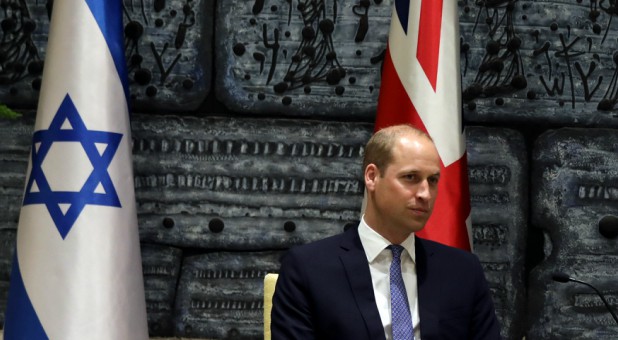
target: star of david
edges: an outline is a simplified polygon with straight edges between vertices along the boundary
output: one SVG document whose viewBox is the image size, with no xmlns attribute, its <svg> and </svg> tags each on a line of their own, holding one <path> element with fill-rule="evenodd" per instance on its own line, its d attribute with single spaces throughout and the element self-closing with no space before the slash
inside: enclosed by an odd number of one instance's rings
<svg viewBox="0 0 618 340">
<path fill-rule="evenodd" d="M 36 131 L 33 135 L 31 163 L 32 167 L 26 186 L 23 205 L 44 204 L 53 220 L 62 238 L 65 239 L 82 211 L 86 205 L 94 205 L 116 207 L 121 207 L 119 199 L 110 176 L 107 170 L 117 150 L 123 134 L 109 132 L 88 130 L 68 93 L 57 111 L 48 129 Z M 78 143 L 83 149 L 93 168 L 79 191 L 53 191 L 43 169 L 42 165 L 53 144 L 58 142 L 69 142 Z M 70 173 L 60 174 L 68 181 L 73 180 Z"/>
</svg>

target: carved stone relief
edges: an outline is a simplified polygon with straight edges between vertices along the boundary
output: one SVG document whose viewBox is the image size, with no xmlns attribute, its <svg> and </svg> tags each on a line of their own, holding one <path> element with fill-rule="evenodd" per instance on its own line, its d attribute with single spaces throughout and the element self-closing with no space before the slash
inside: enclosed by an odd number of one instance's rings
<svg viewBox="0 0 618 340">
<path fill-rule="evenodd" d="M 616 90 L 617 54 L 618 42 L 614 25 L 616 15 L 613 5 L 603 1 L 529 1 L 503 0 L 499 1 L 464 1 L 460 18 L 462 40 L 461 55 L 463 80 L 464 114 L 469 121 L 515 123 L 550 122 L 554 124 L 573 124 L 603 126 L 618 126 L 618 117 L 615 113 L 617 94 Z"/>
<path fill-rule="evenodd" d="M 528 163 L 524 137 L 515 130 L 495 128 L 469 127 L 467 131 L 468 169 L 470 185 L 474 250 L 482 262 L 492 293 L 497 315 L 502 326 L 502 336 L 506 339 L 521 339 L 525 332 L 525 267 L 526 241 L 528 221 Z"/>
<path fill-rule="evenodd" d="M 0 304 L 1 308 L 0 313 L 0 328 L 3 328 L 4 324 L 5 307 L 7 302 L 9 284 L 10 280 L 10 274 L 12 266 L 13 256 L 15 245 L 16 233 L 16 229 L 8 229 L 0 228 Z"/>
<path fill-rule="evenodd" d="M 177 329 L 175 335 L 185 337 L 194 337 L 219 339 L 228 338 L 245 338 L 259 339 L 263 338 L 263 280 L 266 273 L 278 272 L 280 252 L 218 252 L 186 257 L 183 262 L 183 266 L 177 293 L 175 322 Z"/>
<path fill-rule="evenodd" d="M 384 56 L 391 13 L 391 1 L 324 0 L 278 1 L 255 0 L 251 1 L 221 1 L 217 2 L 216 29 L 216 62 L 219 72 L 216 77 L 215 91 L 223 103 L 232 110 L 257 114 L 270 114 L 277 112 L 284 115 L 329 117 L 370 118 L 374 114 L 377 101 L 381 62 Z"/>
<path fill-rule="evenodd" d="M 618 332 L 618 327 L 595 292 L 584 285 L 573 283 L 560 283 L 552 281 L 552 275 L 556 272 L 563 272 L 568 275 L 591 284 L 604 293 L 613 308 L 617 307 L 618 285 L 616 281 L 616 266 L 618 262 L 618 240 L 605 238 L 599 231 L 599 221 L 605 216 L 618 214 L 618 131 L 607 129 L 582 129 L 565 128 L 546 132 L 536 141 L 533 157 L 533 171 L 531 187 L 533 225 L 542 229 L 545 235 L 545 259 L 530 273 L 530 306 L 531 338 L 554 339 L 615 339 Z"/>
<path fill-rule="evenodd" d="M 141 242 L 141 251 L 145 291 L 147 296 L 147 309 L 149 332 L 151 335 L 170 336 L 174 335 L 174 307 L 176 296 L 176 290 L 182 261 L 183 251 L 178 248 Z"/>
<path fill-rule="evenodd" d="M 261 115 L 276 113 L 289 116 L 342 117 L 371 120 L 375 110 L 380 82 L 380 65 L 384 57 L 390 20 L 392 0 L 305 0 L 294 2 L 288 0 L 218 1 L 215 6 L 214 0 L 124 1 L 126 53 L 134 109 L 143 112 L 186 112 L 197 109 L 210 92 L 211 66 L 215 57 L 216 69 L 215 90 L 219 99 L 232 111 Z M 513 123 L 548 122 L 561 125 L 618 126 L 615 108 L 618 97 L 616 83 L 618 40 L 615 32 L 614 7 L 603 1 L 520 1 L 516 0 L 474 1 L 459 1 L 460 17 L 462 84 L 465 118 L 471 122 L 481 123 L 492 122 Z M 35 109 L 41 80 L 51 1 L 6 1 L 0 16 L 4 23 L 0 53 L 0 101 L 16 107 Z"/>
<path fill-rule="evenodd" d="M 167 112 L 189 111 L 197 109 L 208 95 L 211 86 L 212 48 L 213 26 L 214 0 L 148 0 L 140 1 L 124 0 L 123 4 L 126 56 L 133 108 L 143 112 L 163 110 Z M 38 98 L 45 55 L 50 15 L 53 5 L 53 0 L 42 1 L 34 0 L 7 0 L 1 4 L 0 18 L 2 25 L 0 33 L 0 102 L 18 108 L 35 109 Z"/>
<path fill-rule="evenodd" d="M 269 120 L 269 125 L 258 119 L 152 117 L 148 119 L 136 119 L 133 124 L 134 140 L 135 182 L 142 241 L 184 247 L 235 250 L 264 249 L 281 249 L 326 237 L 342 231 L 345 225 L 358 220 L 363 190 L 360 160 L 364 145 L 371 133 L 371 125 L 362 123 L 318 122 L 282 120 Z"/>
</svg>

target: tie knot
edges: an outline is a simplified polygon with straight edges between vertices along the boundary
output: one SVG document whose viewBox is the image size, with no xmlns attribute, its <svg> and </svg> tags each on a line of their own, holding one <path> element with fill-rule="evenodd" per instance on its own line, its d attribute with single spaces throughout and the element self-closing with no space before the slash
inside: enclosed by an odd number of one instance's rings
<svg viewBox="0 0 618 340">
<path fill-rule="evenodd" d="M 392 252 L 394 260 L 395 259 L 399 259 L 401 254 L 404 249 L 404 247 L 400 245 L 397 245 L 393 244 L 388 246 L 388 247 Z"/>
</svg>

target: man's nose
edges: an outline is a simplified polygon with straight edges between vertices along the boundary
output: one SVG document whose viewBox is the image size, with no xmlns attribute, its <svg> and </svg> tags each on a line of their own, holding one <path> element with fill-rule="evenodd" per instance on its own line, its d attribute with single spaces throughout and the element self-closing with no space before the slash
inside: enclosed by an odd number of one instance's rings
<svg viewBox="0 0 618 340">
<path fill-rule="evenodd" d="M 419 184 L 416 196 L 421 199 L 425 200 L 429 200 L 430 199 L 432 194 L 430 190 L 430 186 L 427 179 L 423 180 Z"/>
</svg>

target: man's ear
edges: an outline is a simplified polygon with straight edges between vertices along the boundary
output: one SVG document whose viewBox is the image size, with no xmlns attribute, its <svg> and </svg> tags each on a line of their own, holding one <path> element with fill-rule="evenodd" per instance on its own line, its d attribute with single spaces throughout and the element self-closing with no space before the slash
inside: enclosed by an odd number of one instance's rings
<svg viewBox="0 0 618 340">
<path fill-rule="evenodd" d="M 375 187 L 375 183 L 379 176 L 379 170 L 375 164 L 371 163 L 365 168 L 364 177 L 365 182 L 365 186 L 368 191 L 373 191 L 374 187 Z"/>
</svg>

